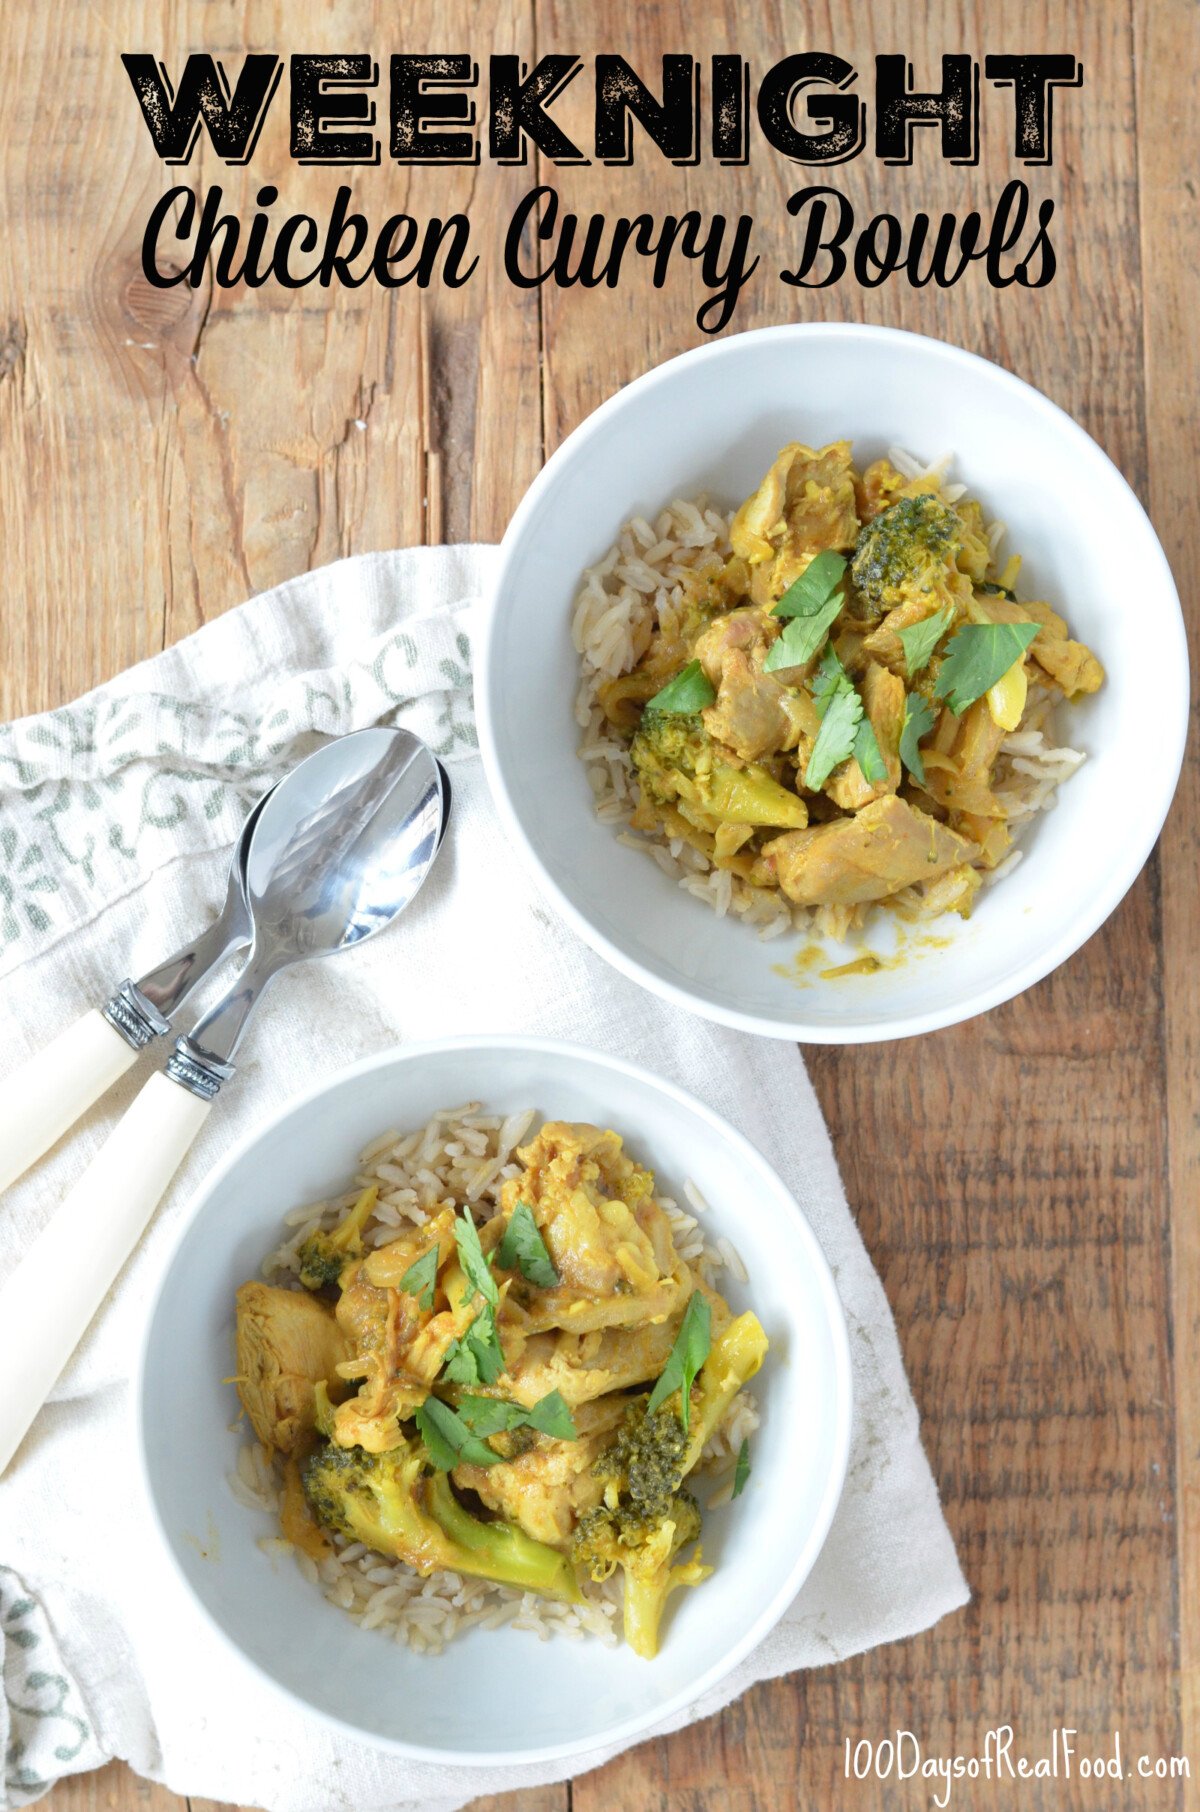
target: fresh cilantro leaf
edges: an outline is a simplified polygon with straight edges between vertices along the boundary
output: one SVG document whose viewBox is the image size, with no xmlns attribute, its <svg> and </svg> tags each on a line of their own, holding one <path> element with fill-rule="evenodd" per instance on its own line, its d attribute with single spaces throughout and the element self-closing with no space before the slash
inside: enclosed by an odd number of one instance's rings
<svg viewBox="0 0 1200 1812">
<path fill-rule="evenodd" d="M 768 652 L 763 662 L 764 671 L 774 671 L 804 664 L 811 659 L 826 638 L 843 605 L 842 593 L 835 591 L 813 615 L 794 615 Z"/>
<path fill-rule="evenodd" d="M 740 1496 L 750 1475 L 751 1469 L 748 1438 L 742 1441 L 737 1457 L 735 1468 L 732 1492 L 731 1497 L 735 1499 Z"/>
<path fill-rule="evenodd" d="M 783 619 L 815 616 L 825 605 L 845 574 L 847 562 L 841 555 L 830 550 L 824 550 L 816 555 L 802 574 L 788 588 L 773 608 L 773 615 Z"/>
<path fill-rule="evenodd" d="M 558 1390 L 553 1390 L 537 1402 L 529 1414 L 530 1425 L 542 1433 L 557 1439 L 572 1440 L 577 1439 L 577 1430 L 567 1404 Z"/>
<path fill-rule="evenodd" d="M 494 1309 L 499 1303 L 499 1290 L 489 1264 L 482 1250 L 477 1229 L 468 1209 L 463 1211 L 454 1222 L 454 1233 L 462 1268 L 473 1289 Z"/>
<path fill-rule="evenodd" d="M 459 1417 L 471 1431 L 483 1437 L 510 1430 L 526 1424 L 527 1412 L 522 1405 L 499 1398 L 492 1398 L 464 1394 L 458 1404 Z"/>
<path fill-rule="evenodd" d="M 461 1337 L 451 1342 L 445 1357 L 443 1375 L 447 1380 L 466 1385 L 491 1385 L 503 1374 L 506 1363 L 497 1328 L 494 1308 L 486 1305 Z"/>
<path fill-rule="evenodd" d="M 836 695 L 857 694 L 832 643 L 828 641 L 812 682 L 812 696 L 819 717 L 824 720 L 827 710 Z M 850 754 L 854 755 L 867 782 L 872 785 L 887 778 L 887 768 L 873 726 L 863 713 L 859 699 L 859 718 L 851 746 L 831 765 L 836 766 Z M 812 757 L 805 778 L 805 786 L 812 785 L 807 776 L 812 764 Z M 820 744 L 820 734 L 813 751 L 814 757 Z M 832 769 L 822 774 L 822 783 Z"/>
<path fill-rule="evenodd" d="M 647 1405 L 647 1415 L 652 1415 L 677 1389 L 681 1395 L 680 1420 L 686 1433 L 690 1417 L 690 1391 L 693 1382 L 708 1356 L 711 1346 L 711 1310 L 708 1302 L 699 1291 L 694 1291 L 688 1301 L 680 1328 L 663 1372 L 654 1387 Z"/>
<path fill-rule="evenodd" d="M 826 697 L 821 726 L 805 769 L 804 786 L 811 791 L 819 791 L 832 772 L 854 752 L 863 710 L 861 699 L 849 679 L 843 673 Z"/>
<path fill-rule="evenodd" d="M 415 1297 L 420 1308 L 428 1310 L 432 1307 L 439 1260 L 439 1246 L 435 1244 L 408 1268 L 399 1283 L 399 1290 Z"/>
<path fill-rule="evenodd" d="M 899 630 L 898 635 L 903 647 L 907 671 L 910 677 L 916 677 L 929 663 L 938 642 L 949 627 L 953 619 L 953 609 L 945 607 L 927 618 Z"/>
<path fill-rule="evenodd" d="M 690 715 L 715 702 L 716 692 L 697 658 L 691 661 L 648 702 L 645 708 L 647 712 L 653 713 Z"/>
<path fill-rule="evenodd" d="M 447 1350 L 441 1375 L 449 1381 L 466 1385 L 477 1385 L 483 1382 L 473 1350 L 465 1338 L 453 1340 Z"/>
<path fill-rule="evenodd" d="M 867 783 L 873 785 L 887 778 L 887 765 L 880 749 L 877 737 L 869 718 L 864 714 L 859 724 L 854 743 L 853 754 Z"/>
<path fill-rule="evenodd" d="M 934 686 L 936 695 L 946 700 L 955 716 L 960 715 L 1004 676 L 1023 655 L 1039 631 L 1038 623 L 1004 623 L 1000 624 L 967 624 L 959 629 L 950 642 Z"/>
<path fill-rule="evenodd" d="M 497 1250 L 497 1263 L 505 1270 L 519 1269 L 527 1280 L 540 1288 L 552 1288 L 560 1282 L 559 1276 L 547 1250 L 528 1203 L 519 1202 L 514 1209 Z"/>
<path fill-rule="evenodd" d="M 478 1466 L 490 1466 L 500 1462 L 502 1457 L 483 1440 L 471 1431 L 450 1406 L 431 1395 L 417 1410 L 414 1418 L 432 1462 L 438 1470 L 447 1472 L 461 1462 Z"/>
<path fill-rule="evenodd" d="M 459 1416 L 472 1432 L 486 1436 L 527 1426 L 554 1438 L 566 1440 L 577 1440 L 577 1430 L 565 1401 L 557 1390 L 553 1390 L 531 1408 L 502 1399 L 464 1395 L 458 1406 Z"/>
<path fill-rule="evenodd" d="M 925 785 L 925 773 L 919 740 L 933 727 L 937 716 L 927 701 L 918 693 L 909 693 L 906 699 L 905 714 L 899 748 L 900 757 L 904 765 L 921 786 Z"/>
<path fill-rule="evenodd" d="M 828 700 L 840 680 L 847 680 L 848 677 L 832 642 L 828 642 L 825 648 L 812 681 L 812 696 L 819 716 L 823 717 Z"/>
</svg>

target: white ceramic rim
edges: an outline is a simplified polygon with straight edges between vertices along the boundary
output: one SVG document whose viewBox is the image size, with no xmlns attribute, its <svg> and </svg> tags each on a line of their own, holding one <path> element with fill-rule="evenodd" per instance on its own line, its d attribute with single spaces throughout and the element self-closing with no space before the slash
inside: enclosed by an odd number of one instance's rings
<svg viewBox="0 0 1200 1812">
<path fill-rule="evenodd" d="M 1131 486 L 1103 449 L 1070 415 L 1033 386 L 991 361 L 940 339 L 892 328 L 843 322 L 782 324 L 731 336 L 664 361 L 605 400 L 562 442 L 534 479 L 510 521 L 501 544 L 499 565 L 483 610 L 475 704 L 482 756 L 493 801 L 530 874 L 552 906 L 589 946 L 631 980 L 672 1003 L 709 1020 L 758 1035 L 797 1042 L 842 1045 L 910 1037 L 963 1022 L 1017 996 L 1065 962 L 1098 930 L 1130 889 L 1150 855 L 1171 806 L 1183 761 L 1190 717 L 1190 671 L 1185 624 L 1174 579 L 1153 525 Z M 699 999 L 689 990 L 657 974 L 611 941 L 570 901 L 537 854 L 512 803 L 497 752 L 490 691 L 499 678 L 493 671 L 493 632 L 513 559 L 528 522 L 557 472 L 632 394 L 651 390 L 678 366 L 720 361 L 741 344 L 770 336 L 808 340 L 850 339 L 931 348 L 950 363 L 986 367 L 1003 386 L 1020 394 L 1031 409 L 1056 420 L 1088 453 L 1104 462 L 1149 530 L 1159 566 L 1155 578 L 1176 607 L 1171 626 L 1176 642 L 1164 666 L 1163 692 L 1155 723 L 1166 744 L 1162 772 L 1171 776 L 1155 810 L 1139 822 L 1109 872 L 1107 884 L 1082 905 L 1072 928 L 990 987 L 967 996 L 956 1005 L 882 1022 L 852 1013 L 835 1026 L 796 1018 L 784 1022 Z"/>
<path fill-rule="evenodd" d="M 853 1422 L 852 1368 L 845 1317 L 830 1267 L 806 1216 L 781 1177 L 747 1138 L 691 1093 L 633 1063 L 583 1046 L 527 1035 L 456 1036 L 395 1046 L 345 1067 L 289 1099 L 235 1143 L 192 1194 L 153 1291 L 144 1322 L 132 1383 L 131 1410 L 142 1494 L 158 1543 L 184 1593 L 223 1647 L 260 1680 L 299 1711 L 368 1747 L 442 1765 L 493 1769 L 565 1760 L 613 1743 L 623 1744 L 690 1705 L 726 1677 L 775 1626 L 811 1571 L 828 1535 L 845 1482 Z M 578 1058 L 597 1063 L 673 1100 L 705 1119 L 718 1136 L 736 1149 L 746 1167 L 768 1177 L 795 1209 L 797 1236 L 804 1245 L 827 1307 L 833 1354 L 836 1439 L 834 1459 L 816 1520 L 804 1546 L 763 1612 L 718 1662 L 681 1692 L 610 1728 L 601 1737 L 522 1750 L 461 1754 L 366 1732 L 294 1693 L 239 1648 L 194 1590 L 178 1561 L 157 1509 L 141 1410 L 151 1334 L 163 1286 L 193 1225 L 228 1173 L 268 1130 L 333 1087 L 399 1060 L 409 1062 L 456 1050 L 466 1054 L 479 1049 L 520 1050 L 569 1061 Z"/>
</svg>

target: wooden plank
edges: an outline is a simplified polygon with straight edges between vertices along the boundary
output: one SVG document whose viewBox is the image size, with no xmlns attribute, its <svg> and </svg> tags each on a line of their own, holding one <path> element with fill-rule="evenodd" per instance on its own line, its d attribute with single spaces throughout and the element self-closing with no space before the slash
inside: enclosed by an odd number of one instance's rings
<svg viewBox="0 0 1200 1812">
<path fill-rule="evenodd" d="M 188 1802 L 167 1789 L 136 1775 L 123 1763 L 115 1762 L 95 1771 L 66 1777 L 41 1803 L 57 1812 L 187 1812 Z"/>
<path fill-rule="evenodd" d="M 1200 869 L 1200 744 L 1197 737 L 1197 611 L 1193 576 L 1200 567 L 1200 530 L 1195 507 L 1195 475 L 1200 469 L 1200 434 L 1195 405 L 1200 392 L 1200 357 L 1195 330 L 1196 297 L 1200 294 L 1200 236 L 1196 208 L 1200 132 L 1194 97 L 1198 46 L 1196 9 L 1182 0 L 1138 0 L 1136 45 L 1149 459 L 1149 506 L 1180 587 L 1192 645 L 1193 705 L 1191 735 L 1179 792 L 1161 840 L 1163 967 L 1171 1214 L 1170 1237 L 1176 1391 L 1176 1522 L 1179 1557 L 1178 1600 L 1187 1613 L 1181 1618 L 1178 1656 L 1181 1734 L 1184 1752 L 1200 1752 L 1200 1636 L 1196 1614 L 1200 1582 L 1200 1223 L 1194 1209 L 1200 1193 L 1200 1012 L 1195 979 L 1195 952 L 1200 925 L 1196 902 L 1196 877 Z"/>
</svg>

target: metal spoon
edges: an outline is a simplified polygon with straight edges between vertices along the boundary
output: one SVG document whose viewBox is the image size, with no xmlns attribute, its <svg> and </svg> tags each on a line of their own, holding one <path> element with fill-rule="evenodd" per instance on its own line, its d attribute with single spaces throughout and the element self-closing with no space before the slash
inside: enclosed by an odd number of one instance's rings
<svg viewBox="0 0 1200 1812">
<path fill-rule="evenodd" d="M 268 792 L 251 809 L 233 850 L 224 906 L 216 921 L 196 940 L 136 981 L 125 980 L 103 1008 L 90 1010 L 2 1082 L 4 1111 L 0 1132 L 0 1190 L 6 1188 L 53 1145 L 132 1065 L 140 1051 L 157 1037 L 169 1032 L 173 1017 L 189 997 L 230 954 L 250 942 L 250 918 L 244 891 L 244 864 L 250 836 Z"/>
<path fill-rule="evenodd" d="M 297 962 L 334 953 L 379 932 L 409 904 L 429 870 L 440 843 L 445 817 L 442 770 L 426 746 L 406 731 L 368 730 L 341 739 L 302 763 L 265 804 L 246 854 L 246 896 L 252 924 L 251 952 L 240 974 L 188 1035 L 177 1040 L 166 1075 L 204 1100 L 211 1100 L 229 1076 L 250 1015 L 275 975 Z"/>
<path fill-rule="evenodd" d="M 165 1071 L 152 1076 L 36 1242 L 0 1289 L 0 1373 L 7 1385 L 0 1399 L 0 1465 L 2 1472 L 139 1236 L 206 1117 L 213 1098 L 233 1072 L 233 1061 L 253 1009 L 273 979 L 293 963 L 347 949 L 386 927 L 410 903 L 434 862 L 444 829 L 450 792 L 426 745 L 405 731 L 370 729 L 324 745 L 284 778 L 266 801 L 249 839 L 245 864 L 246 896 L 252 923 L 251 951 L 240 973 L 187 1037 L 179 1039 Z"/>
</svg>

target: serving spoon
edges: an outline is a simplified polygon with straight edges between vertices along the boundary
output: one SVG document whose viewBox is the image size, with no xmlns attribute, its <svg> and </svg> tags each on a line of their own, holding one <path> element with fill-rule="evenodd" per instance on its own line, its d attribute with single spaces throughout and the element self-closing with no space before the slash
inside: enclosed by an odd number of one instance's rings
<svg viewBox="0 0 1200 1812">
<path fill-rule="evenodd" d="M 404 730 L 366 729 L 325 744 L 282 779 L 264 802 L 248 840 L 243 866 L 251 935 L 249 955 L 239 973 L 187 1036 L 179 1038 L 165 1069 L 151 1076 L 97 1155 L 0 1289 L 0 1472 L 4 1469 L 153 1213 L 166 1187 L 207 1117 L 213 1098 L 234 1073 L 234 1060 L 253 1010 L 274 978 L 293 964 L 350 948 L 388 926 L 414 898 L 437 856 L 450 806 L 449 782 L 435 757 L 419 739 Z"/>
<path fill-rule="evenodd" d="M 0 1129 L 0 1191 L 6 1188 L 55 1143 L 128 1070 L 147 1045 L 170 1030 L 172 1018 L 207 977 L 250 938 L 250 918 L 245 896 L 244 865 L 250 837 L 269 790 L 249 812 L 232 853 L 224 904 L 218 918 L 198 939 L 137 980 L 125 980 L 103 1007 L 92 1008 L 2 1082 L 4 1114 Z"/>
</svg>

